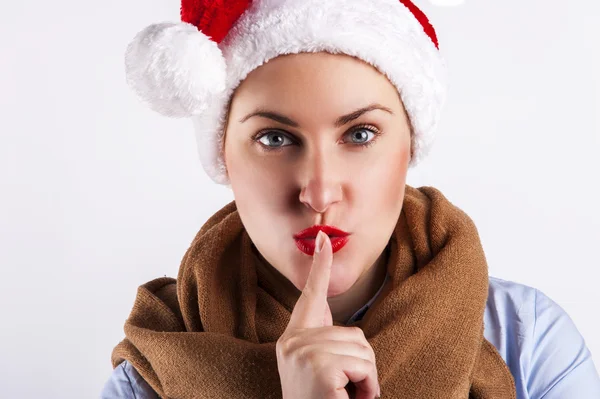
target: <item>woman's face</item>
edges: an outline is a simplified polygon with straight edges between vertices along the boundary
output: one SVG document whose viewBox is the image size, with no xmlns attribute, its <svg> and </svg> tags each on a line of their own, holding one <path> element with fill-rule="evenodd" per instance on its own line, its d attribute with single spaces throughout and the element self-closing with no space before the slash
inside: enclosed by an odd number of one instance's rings
<svg viewBox="0 0 600 399">
<path fill-rule="evenodd" d="M 385 77 L 370 65 L 349 56 L 324 53 L 304 53 L 278 57 L 256 69 L 241 83 L 232 99 L 227 124 L 224 149 L 226 166 L 239 213 L 247 232 L 263 257 L 300 290 L 304 288 L 312 263 L 312 256 L 300 250 L 294 237 L 296 233 L 315 225 L 330 225 L 350 233 L 346 245 L 334 254 L 328 296 L 333 297 L 345 292 L 379 259 L 391 236 L 402 208 L 407 170 L 410 159 L 410 124 L 396 89 Z"/>
</svg>

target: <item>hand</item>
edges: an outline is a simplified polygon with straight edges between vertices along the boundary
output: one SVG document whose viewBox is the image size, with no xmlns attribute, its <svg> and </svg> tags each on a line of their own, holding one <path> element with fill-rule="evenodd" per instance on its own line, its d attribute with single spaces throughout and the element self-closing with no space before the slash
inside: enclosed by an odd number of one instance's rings
<svg viewBox="0 0 600 399">
<path fill-rule="evenodd" d="M 289 324 L 277 342 L 276 349 L 278 366 L 284 399 L 349 399 L 348 393 L 345 388 L 349 381 L 355 383 L 357 399 L 373 399 L 379 396 L 379 385 L 374 352 L 360 328 L 333 326 L 332 316 L 327 300 L 327 296 L 333 255 L 329 237 L 320 230 L 316 239 L 316 247 L 312 265 L 307 282 L 293 310 Z"/>
</svg>

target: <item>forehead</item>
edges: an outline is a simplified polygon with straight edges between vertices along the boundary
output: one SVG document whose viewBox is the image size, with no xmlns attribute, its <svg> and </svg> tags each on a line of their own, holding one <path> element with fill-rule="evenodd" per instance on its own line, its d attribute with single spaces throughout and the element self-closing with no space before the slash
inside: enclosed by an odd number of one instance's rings
<svg viewBox="0 0 600 399">
<path fill-rule="evenodd" d="M 340 114 L 372 103 L 381 103 L 391 108 L 400 106 L 401 102 L 396 88 L 387 78 L 374 67 L 359 59 L 343 54 L 332 54 L 321 52 L 284 55 L 271 60 L 250 73 L 238 88 L 232 101 L 241 113 L 255 107 L 276 107 L 283 112 L 294 110 L 296 114 L 303 110 L 312 113 Z"/>
</svg>

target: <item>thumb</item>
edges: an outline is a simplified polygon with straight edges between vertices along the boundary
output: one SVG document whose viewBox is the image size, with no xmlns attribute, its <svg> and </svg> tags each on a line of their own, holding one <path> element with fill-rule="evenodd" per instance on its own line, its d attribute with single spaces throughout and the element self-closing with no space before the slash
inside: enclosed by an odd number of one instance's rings
<svg viewBox="0 0 600 399">
<path fill-rule="evenodd" d="M 332 260 L 332 251 L 331 242 L 328 236 L 319 230 L 316 240 L 312 266 L 306 283 L 301 295 L 296 303 L 287 328 L 295 328 L 299 329 L 323 327 L 324 323 L 331 323 L 331 313 L 327 301 L 327 293 L 329 285 Z"/>
</svg>

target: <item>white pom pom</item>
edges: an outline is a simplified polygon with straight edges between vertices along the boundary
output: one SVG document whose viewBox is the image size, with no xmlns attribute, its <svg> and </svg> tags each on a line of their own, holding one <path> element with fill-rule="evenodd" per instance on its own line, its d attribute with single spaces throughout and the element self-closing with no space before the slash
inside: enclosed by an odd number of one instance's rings
<svg viewBox="0 0 600 399">
<path fill-rule="evenodd" d="M 214 95 L 218 95 L 225 91 L 226 75 L 226 64 L 222 53 L 217 44 L 197 29 L 194 25 L 182 22 L 154 24 L 149 26 L 137 34 L 127 48 L 125 59 L 126 75 L 127 82 L 140 99 L 152 109 L 166 116 L 173 117 L 190 117 L 201 113 L 207 109 Z"/>
</svg>

